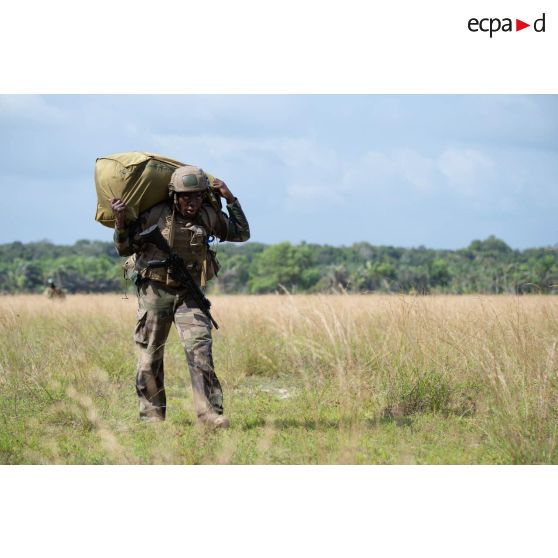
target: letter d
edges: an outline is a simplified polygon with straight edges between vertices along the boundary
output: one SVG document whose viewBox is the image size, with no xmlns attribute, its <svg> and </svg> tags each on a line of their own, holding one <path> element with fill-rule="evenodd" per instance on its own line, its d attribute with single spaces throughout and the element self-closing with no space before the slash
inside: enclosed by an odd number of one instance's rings
<svg viewBox="0 0 558 558">
<path fill-rule="evenodd" d="M 542 18 L 535 20 L 534 25 L 534 30 L 537 32 L 545 32 L 545 13 L 543 13 L 542 16 Z M 540 21 L 542 23 L 542 27 L 540 28 L 539 29 L 538 25 Z"/>
</svg>

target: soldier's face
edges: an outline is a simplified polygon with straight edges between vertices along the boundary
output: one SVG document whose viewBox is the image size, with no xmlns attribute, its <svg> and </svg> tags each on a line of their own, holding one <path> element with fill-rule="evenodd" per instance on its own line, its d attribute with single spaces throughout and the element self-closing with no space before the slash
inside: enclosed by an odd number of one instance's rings
<svg viewBox="0 0 558 558">
<path fill-rule="evenodd" d="M 177 194 L 177 203 L 179 212 L 183 215 L 187 217 L 195 217 L 201 207 L 203 198 L 203 192 L 192 192 L 190 193 L 181 193 Z"/>
</svg>

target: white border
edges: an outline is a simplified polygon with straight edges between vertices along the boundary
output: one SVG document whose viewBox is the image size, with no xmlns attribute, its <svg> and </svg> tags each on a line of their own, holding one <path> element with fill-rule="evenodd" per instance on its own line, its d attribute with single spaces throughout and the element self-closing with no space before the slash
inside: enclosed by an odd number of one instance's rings
<svg viewBox="0 0 558 558">
<path fill-rule="evenodd" d="M 3 6 L 0 50 L 3 54 L 1 92 L 12 93 L 453 93 L 557 93 L 558 81 L 554 60 L 558 47 L 553 10 L 555 2 L 544 0 L 529 4 L 515 0 L 472 1 L 459 3 L 438 0 L 385 2 L 357 0 L 286 0 L 186 1 L 179 3 L 162 0 L 156 3 L 126 0 L 78 3 L 67 0 L 24 0 Z M 467 23 L 471 17 L 519 18 L 531 23 L 545 12 L 548 30 L 538 34 L 531 29 L 494 35 L 468 32 Z"/>
<path fill-rule="evenodd" d="M 2 93 L 478 93 L 556 93 L 558 89 L 555 55 L 558 51 L 552 2 L 505 1 L 451 3 L 434 0 L 387 3 L 359 1 L 246 0 L 173 3 L 161 0 L 156 5 L 142 0 L 82 2 L 24 0 L 3 5 L 0 38 Z M 4 534 L 3 549 L 7 556 L 40 555 L 72 556 L 131 555 L 148 551 L 263 556 L 300 555 L 334 556 L 378 550 L 416 556 L 537 555 L 554 546 L 554 517 L 549 508 L 556 500 L 556 467 L 1 467 L 0 471 L 1 519 Z M 532 18 L 546 11 L 549 31 L 543 36 L 526 31 L 490 38 L 465 31 L 468 17 L 492 16 Z"/>
<path fill-rule="evenodd" d="M 348 556 L 358 553 L 388 552 L 390 556 L 460 557 L 481 556 L 539 556 L 555 545 L 555 519 L 549 508 L 558 498 L 557 468 L 545 466 L 522 467 L 352 466 L 269 466 L 45 467 L 0 467 L 0 488 L 3 498 L 0 515 L 4 535 L 3 550 L 6 556 L 51 555 L 61 557 L 123 556 L 165 554 L 172 549 L 184 554 L 260 556 Z"/>
</svg>

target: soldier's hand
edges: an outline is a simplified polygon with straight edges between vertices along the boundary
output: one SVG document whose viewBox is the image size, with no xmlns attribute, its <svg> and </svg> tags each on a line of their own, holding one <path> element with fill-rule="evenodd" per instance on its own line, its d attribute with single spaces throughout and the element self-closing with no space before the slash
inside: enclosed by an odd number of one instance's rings
<svg viewBox="0 0 558 558">
<path fill-rule="evenodd" d="M 121 199 L 117 198 L 112 198 L 108 201 L 110 201 L 111 208 L 115 214 L 116 224 L 117 228 L 121 228 L 125 226 L 125 217 L 126 205 Z"/>
<path fill-rule="evenodd" d="M 225 198 L 228 204 L 232 203 L 236 200 L 234 196 L 227 186 L 221 179 L 215 178 L 214 180 L 213 187 L 217 190 L 221 197 Z"/>
</svg>

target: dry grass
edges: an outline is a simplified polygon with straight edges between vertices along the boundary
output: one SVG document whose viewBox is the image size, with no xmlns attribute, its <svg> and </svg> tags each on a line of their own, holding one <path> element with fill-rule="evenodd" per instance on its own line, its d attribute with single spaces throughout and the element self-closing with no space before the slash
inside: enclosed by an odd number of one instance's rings
<svg viewBox="0 0 558 558">
<path fill-rule="evenodd" d="M 13 463 L 557 463 L 558 368 L 555 345 L 558 339 L 558 299 L 549 296 L 493 297 L 343 295 L 333 296 L 214 296 L 214 315 L 221 327 L 214 335 L 217 372 L 224 384 L 227 410 L 234 426 L 227 432 L 209 433 L 195 427 L 188 376 L 176 334 L 172 333 L 167 349 L 166 364 L 170 419 L 165 424 L 147 427 L 137 422 L 133 382 L 135 358 L 132 338 L 136 301 L 116 295 L 80 295 L 58 302 L 33 295 L 0 298 L 0 411 L 4 429 L 0 435 L 0 462 Z"/>
</svg>

